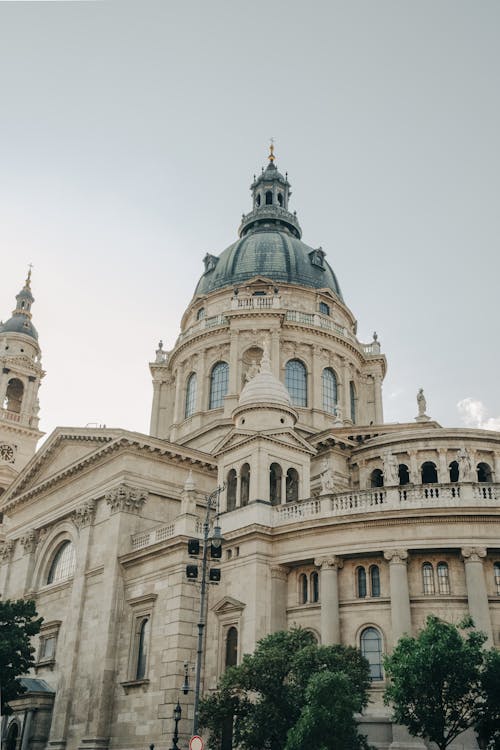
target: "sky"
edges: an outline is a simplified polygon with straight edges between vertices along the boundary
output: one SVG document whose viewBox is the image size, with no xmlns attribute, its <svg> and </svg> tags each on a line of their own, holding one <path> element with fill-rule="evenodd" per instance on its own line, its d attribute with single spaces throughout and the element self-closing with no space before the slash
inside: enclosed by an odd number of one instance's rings
<svg viewBox="0 0 500 750">
<path fill-rule="evenodd" d="M 49 434 L 56 426 L 99 424 L 148 432 L 152 392 L 149 367 L 160 338 L 171 349 L 178 335 L 181 316 L 194 292 L 206 251 L 217 255 L 236 239 L 241 214 L 250 210 L 249 184 L 266 161 L 269 139 L 273 136 L 279 170 L 288 172 L 292 187 L 291 210 L 297 211 L 306 244 L 323 247 L 340 283 L 345 301 L 357 318 L 359 340 L 369 342 L 375 329 L 389 362 L 383 397 L 386 421 L 412 421 L 417 413 L 416 391 L 424 387 L 429 415 L 445 426 L 481 426 L 500 430 L 498 315 L 500 209 L 500 4 L 495 0 L 360 0 L 274 1 L 192 0 L 188 3 L 122 0 L 114 2 L 0 2 L 0 319 L 8 319 L 29 264 L 33 262 L 33 320 L 38 330 L 46 375 L 40 392 L 41 428 Z"/>
</svg>

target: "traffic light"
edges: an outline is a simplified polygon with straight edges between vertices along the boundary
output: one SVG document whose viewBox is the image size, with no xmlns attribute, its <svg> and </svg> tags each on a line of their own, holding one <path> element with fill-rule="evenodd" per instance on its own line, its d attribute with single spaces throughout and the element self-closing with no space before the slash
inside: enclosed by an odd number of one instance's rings
<svg viewBox="0 0 500 750">
<path fill-rule="evenodd" d="M 196 565 L 187 565 L 186 568 L 186 574 L 188 579 L 191 580 L 197 580 L 198 576 L 198 566 Z"/>
<path fill-rule="evenodd" d="M 200 547 L 200 543 L 198 539 L 189 539 L 188 542 L 188 554 L 191 556 L 195 556 L 199 555 Z"/>
<path fill-rule="evenodd" d="M 220 539 L 212 539 L 210 547 L 210 554 L 212 559 L 221 559 L 222 555 L 222 544 Z"/>
<path fill-rule="evenodd" d="M 221 570 L 218 568 L 211 568 L 209 572 L 209 581 L 213 583 L 217 583 L 220 582 L 221 578 Z"/>
</svg>

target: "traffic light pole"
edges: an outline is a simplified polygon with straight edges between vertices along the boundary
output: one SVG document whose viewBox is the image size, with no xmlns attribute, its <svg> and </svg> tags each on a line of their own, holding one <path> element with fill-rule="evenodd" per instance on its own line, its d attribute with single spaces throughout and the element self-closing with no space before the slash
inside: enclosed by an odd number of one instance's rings
<svg viewBox="0 0 500 750">
<path fill-rule="evenodd" d="M 195 685 L 193 730 L 193 736 L 198 734 L 198 723 L 201 679 L 201 673 L 203 660 L 204 632 L 206 621 L 206 608 L 207 598 L 206 594 L 207 578 L 210 519 L 210 513 L 213 507 L 217 507 L 218 496 L 225 489 L 223 485 L 207 496 L 207 500 L 205 520 L 203 526 L 203 548 L 200 603 L 200 607 L 198 627 L 198 640 L 196 670 Z"/>
</svg>

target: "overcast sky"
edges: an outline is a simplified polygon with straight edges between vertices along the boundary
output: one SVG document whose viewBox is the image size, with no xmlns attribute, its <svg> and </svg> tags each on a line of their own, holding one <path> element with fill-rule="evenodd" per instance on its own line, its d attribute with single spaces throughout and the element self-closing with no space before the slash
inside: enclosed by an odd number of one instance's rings
<svg viewBox="0 0 500 750">
<path fill-rule="evenodd" d="M 0 2 L 0 319 L 9 317 L 29 263 L 33 262 L 34 322 L 39 331 L 46 377 L 40 393 L 42 429 L 98 422 L 148 432 L 152 392 L 148 364 L 161 337 L 169 349 L 178 335 L 180 318 L 193 293 L 206 251 L 217 254 L 235 240 L 241 214 L 250 208 L 249 182 L 265 162 L 269 138 L 274 136 L 278 167 L 288 172 L 305 243 L 325 248 L 347 303 L 357 317 L 359 338 L 367 343 L 376 329 L 390 365 L 384 386 L 385 421 L 411 421 L 417 412 L 415 393 L 424 387 L 430 415 L 446 426 L 480 424 L 500 428 L 498 314 L 500 207 L 500 3 L 496 0 L 416 0 L 274 1 L 194 0 L 179 2 Z"/>
</svg>

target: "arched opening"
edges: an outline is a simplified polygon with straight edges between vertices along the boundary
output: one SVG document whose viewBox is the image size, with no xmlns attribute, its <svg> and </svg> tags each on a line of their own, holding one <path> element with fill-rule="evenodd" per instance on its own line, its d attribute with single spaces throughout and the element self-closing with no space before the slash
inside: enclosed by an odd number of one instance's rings
<svg viewBox="0 0 500 750">
<path fill-rule="evenodd" d="M 195 374 L 194 372 L 189 375 L 187 382 L 186 388 L 185 409 L 185 418 L 189 417 L 194 413 L 196 404 L 197 380 L 196 372 Z"/>
<path fill-rule="evenodd" d="M 437 566 L 438 589 L 440 594 L 450 594 L 449 570 L 447 562 L 439 562 Z"/>
<path fill-rule="evenodd" d="M 278 193 L 277 199 L 278 197 L 278 203 L 280 207 L 283 207 L 283 195 L 282 193 Z"/>
<path fill-rule="evenodd" d="M 300 574 L 299 579 L 299 600 L 300 604 L 306 604 L 308 601 L 308 584 L 307 575 L 303 574 Z"/>
<path fill-rule="evenodd" d="M 356 393 L 355 386 L 353 380 L 350 383 L 350 404 L 351 420 L 354 425 L 357 417 L 356 412 Z"/>
<path fill-rule="evenodd" d="M 311 573 L 310 581 L 311 597 L 311 601 L 316 604 L 319 600 L 319 574 L 315 571 Z"/>
<path fill-rule="evenodd" d="M 290 467 L 287 472 L 286 479 L 286 503 L 294 502 L 298 502 L 299 484 L 299 475 L 296 469 Z"/>
<path fill-rule="evenodd" d="M 434 483 L 438 482 L 437 470 L 436 465 L 432 462 L 428 461 L 423 463 L 421 467 L 421 478 L 422 484 Z"/>
<path fill-rule="evenodd" d="M 15 413 L 20 413 L 21 409 L 24 390 L 24 384 L 17 378 L 12 378 L 8 383 L 5 396 L 4 407 L 8 410 Z"/>
<path fill-rule="evenodd" d="M 261 203 L 261 195 L 259 194 L 257 194 L 256 201 L 257 207 L 260 207 Z"/>
<path fill-rule="evenodd" d="M 488 464 L 484 462 L 480 462 L 477 466 L 477 476 L 478 482 L 483 483 L 492 483 L 492 469 Z"/>
<path fill-rule="evenodd" d="M 228 629 L 226 639 L 225 666 L 226 668 L 236 666 L 238 661 L 238 633 L 237 628 L 233 626 Z"/>
<path fill-rule="evenodd" d="M 205 309 L 206 308 L 202 307 L 197 311 L 197 317 L 196 315 L 197 320 L 202 320 L 204 317 L 205 319 Z"/>
<path fill-rule="evenodd" d="M 434 573 L 432 563 L 427 562 L 422 565 L 423 592 L 423 593 L 427 595 L 433 595 L 435 592 L 434 577 Z"/>
<path fill-rule="evenodd" d="M 383 471 L 380 469 L 374 469 L 371 473 L 370 478 L 371 486 L 372 488 L 383 487 L 384 483 Z"/>
<path fill-rule="evenodd" d="M 146 675 L 149 632 L 149 617 L 138 620 L 137 645 L 137 653 L 136 664 L 135 679 L 138 680 L 144 679 Z"/>
<path fill-rule="evenodd" d="M 367 595 L 367 589 L 366 572 L 364 566 L 359 566 L 356 570 L 357 598 L 365 598 Z"/>
<path fill-rule="evenodd" d="M 452 461 L 449 465 L 449 476 L 450 482 L 458 482 L 459 480 L 459 465 L 457 461 Z"/>
<path fill-rule="evenodd" d="M 241 467 L 240 476 L 240 505 L 244 506 L 248 505 L 249 500 L 250 478 L 250 465 L 246 463 Z"/>
<path fill-rule="evenodd" d="M 379 632 L 374 627 L 367 627 L 361 634 L 360 643 L 362 655 L 367 659 L 370 667 L 370 678 L 372 681 L 383 680 L 382 663 L 382 640 Z"/>
<path fill-rule="evenodd" d="M 213 409 L 222 407 L 224 402 L 224 397 L 226 396 L 228 388 L 229 370 L 229 365 L 225 362 L 218 362 L 213 367 L 211 372 L 210 381 L 209 409 Z"/>
<path fill-rule="evenodd" d="M 47 577 L 47 584 L 50 584 L 69 579 L 73 576 L 76 563 L 75 551 L 73 543 L 67 540 L 62 543 L 58 548 L 52 560 Z"/>
<path fill-rule="evenodd" d="M 19 728 L 17 722 L 13 721 L 10 725 L 8 730 L 7 735 L 5 746 L 6 750 L 16 750 L 18 737 L 19 733 Z"/>
<path fill-rule="evenodd" d="M 269 480 L 270 478 L 270 501 L 272 505 L 277 505 L 281 504 L 282 468 L 278 463 L 272 463 L 270 467 Z"/>
<path fill-rule="evenodd" d="M 297 359 L 292 359 L 287 362 L 285 368 L 285 385 L 289 392 L 293 404 L 297 406 L 307 407 L 307 371 L 303 362 Z"/>
<path fill-rule="evenodd" d="M 232 469 L 228 472 L 226 481 L 227 485 L 226 493 L 227 495 L 227 510 L 229 511 L 235 509 L 236 505 L 237 483 L 237 474 L 235 469 Z"/>
<path fill-rule="evenodd" d="M 398 469 L 399 485 L 406 485 L 410 483 L 410 478 L 408 466 L 404 464 L 399 464 Z"/>
<path fill-rule="evenodd" d="M 319 304 L 319 312 L 324 315 L 329 316 L 330 316 L 330 308 L 328 304 L 322 301 Z"/>
<path fill-rule="evenodd" d="M 266 191 L 265 196 L 265 201 L 266 205 L 272 205 L 273 201 L 273 196 L 272 191 Z"/>
<path fill-rule="evenodd" d="M 496 595 L 500 595 L 500 562 L 496 562 L 494 565 L 494 575 L 495 591 Z"/>
<path fill-rule="evenodd" d="M 380 597 L 380 576 L 379 567 L 376 565 L 372 565 L 370 568 L 370 573 L 371 597 Z"/>
<path fill-rule="evenodd" d="M 337 387 L 337 379 L 334 371 L 330 368 L 324 368 L 322 375 L 322 384 L 323 406 L 323 410 L 331 414 L 335 414 L 338 394 Z"/>
</svg>

